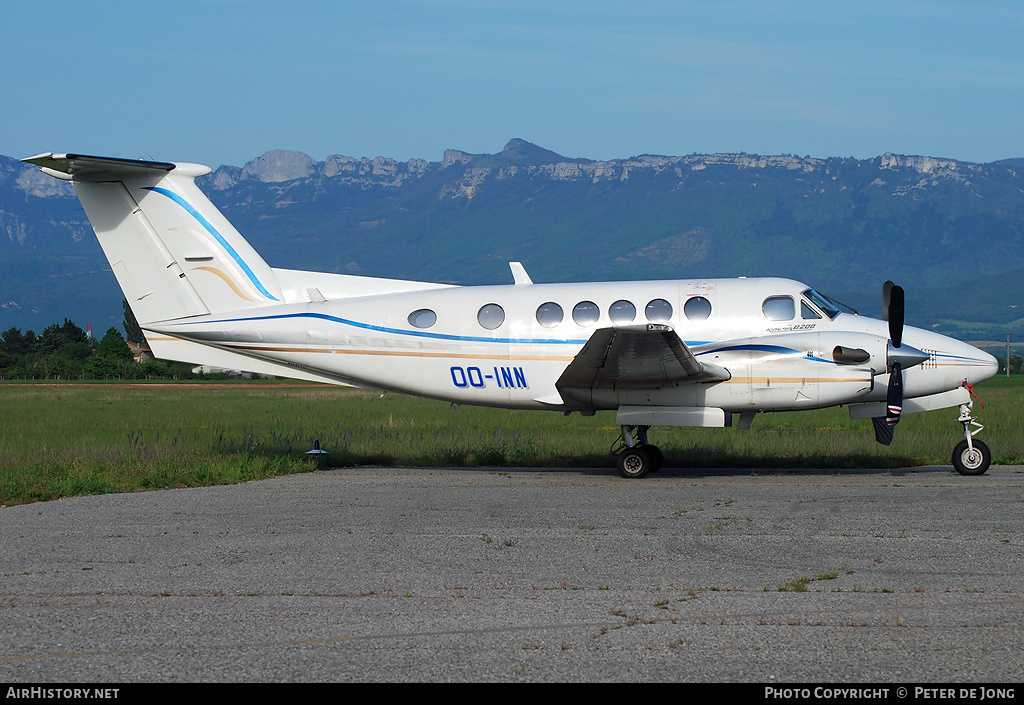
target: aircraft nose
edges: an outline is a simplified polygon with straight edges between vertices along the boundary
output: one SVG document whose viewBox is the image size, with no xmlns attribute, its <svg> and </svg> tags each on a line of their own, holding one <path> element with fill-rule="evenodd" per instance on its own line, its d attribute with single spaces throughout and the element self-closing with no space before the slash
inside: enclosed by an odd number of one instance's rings
<svg viewBox="0 0 1024 705">
<path fill-rule="evenodd" d="M 991 378 L 998 373 L 999 364 L 996 358 L 992 355 L 983 351 L 979 351 L 982 362 L 982 375 L 978 381 Z"/>
<path fill-rule="evenodd" d="M 997 359 L 992 355 L 965 343 L 963 347 L 967 348 L 961 355 L 966 368 L 966 379 L 969 384 L 976 384 L 997 375 L 999 367 Z"/>
<path fill-rule="evenodd" d="M 994 356 L 973 346 L 969 343 L 932 333 L 933 337 L 920 341 L 935 350 L 938 365 L 940 369 L 945 368 L 952 377 L 958 382 L 965 382 L 969 384 L 976 384 L 995 376 L 998 371 L 998 362 Z"/>
</svg>

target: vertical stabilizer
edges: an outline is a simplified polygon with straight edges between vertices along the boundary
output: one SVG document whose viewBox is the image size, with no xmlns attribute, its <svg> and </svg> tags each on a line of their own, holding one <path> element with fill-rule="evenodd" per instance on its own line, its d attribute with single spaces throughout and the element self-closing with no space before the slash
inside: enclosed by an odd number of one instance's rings
<svg viewBox="0 0 1024 705">
<path fill-rule="evenodd" d="M 77 155 L 44 154 L 22 160 L 40 166 L 44 172 L 72 183 L 119 283 L 140 324 L 280 303 L 283 298 L 276 275 L 194 183 L 195 178 L 210 173 L 210 168 L 194 164 L 139 161 Z"/>
</svg>

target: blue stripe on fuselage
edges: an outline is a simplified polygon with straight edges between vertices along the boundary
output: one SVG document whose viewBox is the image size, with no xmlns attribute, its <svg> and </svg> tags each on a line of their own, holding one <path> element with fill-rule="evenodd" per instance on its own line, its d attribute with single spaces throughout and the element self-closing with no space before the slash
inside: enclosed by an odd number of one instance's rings
<svg viewBox="0 0 1024 705">
<path fill-rule="evenodd" d="M 745 344 L 743 345 L 735 345 L 718 348 L 714 348 L 696 353 L 696 355 L 704 355 L 713 353 L 726 352 L 743 351 L 747 350 L 785 355 L 799 355 L 803 359 L 807 359 L 828 364 L 838 364 L 831 360 L 823 359 L 792 348 L 787 348 L 782 346 L 770 345 Z"/>
<path fill-rule="evenodd" d="M 473 336 L 464 336 L 397 329 L 369 324 L 326 314 L 310 313 L 295 313 L 293 314 L 281 314 L 209 321 L 184 322 L 178 325 L 186 325 L 228 323 L 296 318 L 313 318 L 330 321 L 366 330 L 390 334 L 452 341 L 467 342 L 535 344 L 568 344 L 579 345 L 587 343 L 587 339 L 536 339 L 496 338 Z"/>
</svg>

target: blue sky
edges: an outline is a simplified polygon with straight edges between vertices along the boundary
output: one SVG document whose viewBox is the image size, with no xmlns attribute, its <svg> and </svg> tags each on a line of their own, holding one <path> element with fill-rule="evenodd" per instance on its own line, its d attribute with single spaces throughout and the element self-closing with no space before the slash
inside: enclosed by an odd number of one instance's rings
<svg viewBox="0 0 1024 705">
<path fill-rule="evenodd" d="M 331 154 L 439 160 L 447 147 L 472 152 L 498 152 L 509 138 L 520 137 L 567 156 L 607 159 L 650 153 L 677 155 L 716 151 L 867 158 L 889 151 L 983 162 L 1024 155 L 1024 3 L 946 0 L 873 2 L 715 0 L 711 2 L 502 1 L 246 2 L 239 0 L 179 1 L 174 3 L 104 2 L 13 2 L 0 5 L 0 152 L 17 158 L 49 150 L 238 166 L 270 149 L 295 149 L 321 160 Z"/>
</svg>

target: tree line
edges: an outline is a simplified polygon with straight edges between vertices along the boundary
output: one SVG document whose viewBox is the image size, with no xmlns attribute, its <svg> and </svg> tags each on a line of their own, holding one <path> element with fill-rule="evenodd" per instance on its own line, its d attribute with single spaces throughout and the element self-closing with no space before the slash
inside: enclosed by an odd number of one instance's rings
<svg viewBox="0 0 1024 705">
<path fill-rule="evenodd" d="M 123 335 L 114 327 L 109 328 L 100 340 L 91 339 L 82 328 L 66 317 L 63 324 L 51 324 L 38 335 L 32 330 L 23 331 L 14 326 L 0 334 L 0 379 L 102 380 L 107 379 L 185 379 L 194 377 L 190 364 L 151 359 L 137 362 Z M 145 345 L 145 339 L 126 301 L 124 330 L 141 345 Z"/>
</svg>

